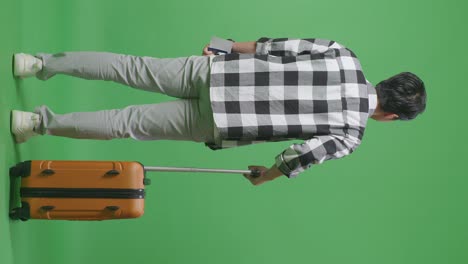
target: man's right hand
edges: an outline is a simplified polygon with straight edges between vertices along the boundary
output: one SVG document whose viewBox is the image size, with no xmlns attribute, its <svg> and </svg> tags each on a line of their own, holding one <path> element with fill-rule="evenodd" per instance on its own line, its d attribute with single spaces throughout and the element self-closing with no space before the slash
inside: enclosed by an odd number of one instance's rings
<svg viewBox="0 0 468 264">
<path fill-rule="evenodd" d="M 253 166 L 248 166 L 249 170 L 253 171 L 254 170 L 259 171 L 260 175 L 256 177 L 254 177 L 249 174 L 243 174 L 245 178 L 249 180 L 252 184 L 256 186 L 275 179 L 281 176 L 283 176 L 283 173 L 274 165 L 269 169 L 263 166 L 251 165 Z"/>
</svg>

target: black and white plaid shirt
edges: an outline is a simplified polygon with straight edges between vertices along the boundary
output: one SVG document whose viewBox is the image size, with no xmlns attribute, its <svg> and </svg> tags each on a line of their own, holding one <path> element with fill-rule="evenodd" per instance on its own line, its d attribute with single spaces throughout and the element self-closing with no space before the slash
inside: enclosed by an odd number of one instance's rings
<svg viewBox="0 0 468 264">
<path fill-rule="evenodd" d="M 211 104 L 216 128 L 219 132 L 220 142 L 208 145 L 212 150 L 261 142 L 297 139 L 305 140 L 302 144 L 294 144 L 276 156 L 276 165 L 287 177 L 294 177 L 314 164 L 319 164 L 327 160 L 339 158 L 352 153 L 361 142 L 367 121 L 376 108 L 377 101 L 375 88 L 365 78 L 360 63 L 353 52 L 337 42 L 322 39 L 264 38 L 257 39 L 256 54 L 229 54 L 212 57 L 210 89 Z"/>
</svg>

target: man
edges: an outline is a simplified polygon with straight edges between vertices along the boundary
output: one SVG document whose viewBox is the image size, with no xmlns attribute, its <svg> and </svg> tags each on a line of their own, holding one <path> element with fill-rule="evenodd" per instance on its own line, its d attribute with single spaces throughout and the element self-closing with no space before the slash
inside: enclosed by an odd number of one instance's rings
<svg viewBox="0 0 468 264">
<path fill-rule="evenodd" d="M 93 52 L 75 52 L 54 54 L 39 54 L 35 57 L 24 54 L 15 54 L 15 75 L 25 77 L 34 75 L 41 80 L 46 80 L 57 74 L 64 74 L 87 79 L 115 81 L 135 88 L 167 94 L 181 99 L 175 101 L 149 105 L 130 106 L 120 110 L 109 110 L 87 113 L 54 114 L 47 106 L 38 107 L 34 113 L 12 111 L 12 132 L 19 144 L 33 136 L 46 134 L 65 137 L 94 139 L 133 138 L 139 140 L 171 139 L 203 142 L 213 150 L 261 142 L 300 139 L 305 141 L 301 144 L 294 144 L 276 156 L 274 165 L 269 169 L 262 166 L 248 166 L 261 171 L 261 177 L 245 175 L 255 186 L 283 175 L 293 177 L 315 164 L 345 156 L 353 152 L 361 143 L 368 118 L 372 118 L 378 121 L 411 120 L 425 110 L 426 94 L 423 82 L 413 73 L 402 73 L 381 82 L 374 87 L 364 76 L 360 63 L 353 52 L 337 42 L 322 39 L 262 38 L 253 42 L 234 43 L 231 54 L 215 56 L 205 48 L 202 56 L 193 56 L 185 58 L 162 59 Z"/>
</svg>

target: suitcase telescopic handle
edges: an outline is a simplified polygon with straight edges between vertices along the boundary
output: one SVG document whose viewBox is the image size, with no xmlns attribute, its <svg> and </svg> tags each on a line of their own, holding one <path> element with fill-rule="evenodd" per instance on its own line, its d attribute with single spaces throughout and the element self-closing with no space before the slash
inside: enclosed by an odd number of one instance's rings
<svg viewBox="0 0 468 264">
<path fill-rule="evenodd" d="M 250 176 L 255 177 L 259 177 L 260 175 L 260 171 L 258 170 L 236 170 L 218 169 L 196 168 L 192 168 L 170 167 L 160 167 L 148 166 L 144 166 L 144 170 L 147 171 L 155 171 L 176 172 L 201 172 L 216 173 L 220 173 L 241 174 L 250 174 Z"/>
</svg>

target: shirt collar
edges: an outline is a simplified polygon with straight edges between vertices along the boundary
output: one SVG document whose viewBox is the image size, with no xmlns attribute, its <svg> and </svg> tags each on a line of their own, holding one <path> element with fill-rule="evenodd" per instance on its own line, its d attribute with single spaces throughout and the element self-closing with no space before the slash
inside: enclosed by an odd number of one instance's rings
<svg viewBox="0 0 468 264">
<path fill-rule="evenodd" d="M 369 82 L 367 81 L 368 96 L 369 104 L 369 116 L 372 116 L 377 106 L 377 95 L 375 87 Z"/>
</svg>

